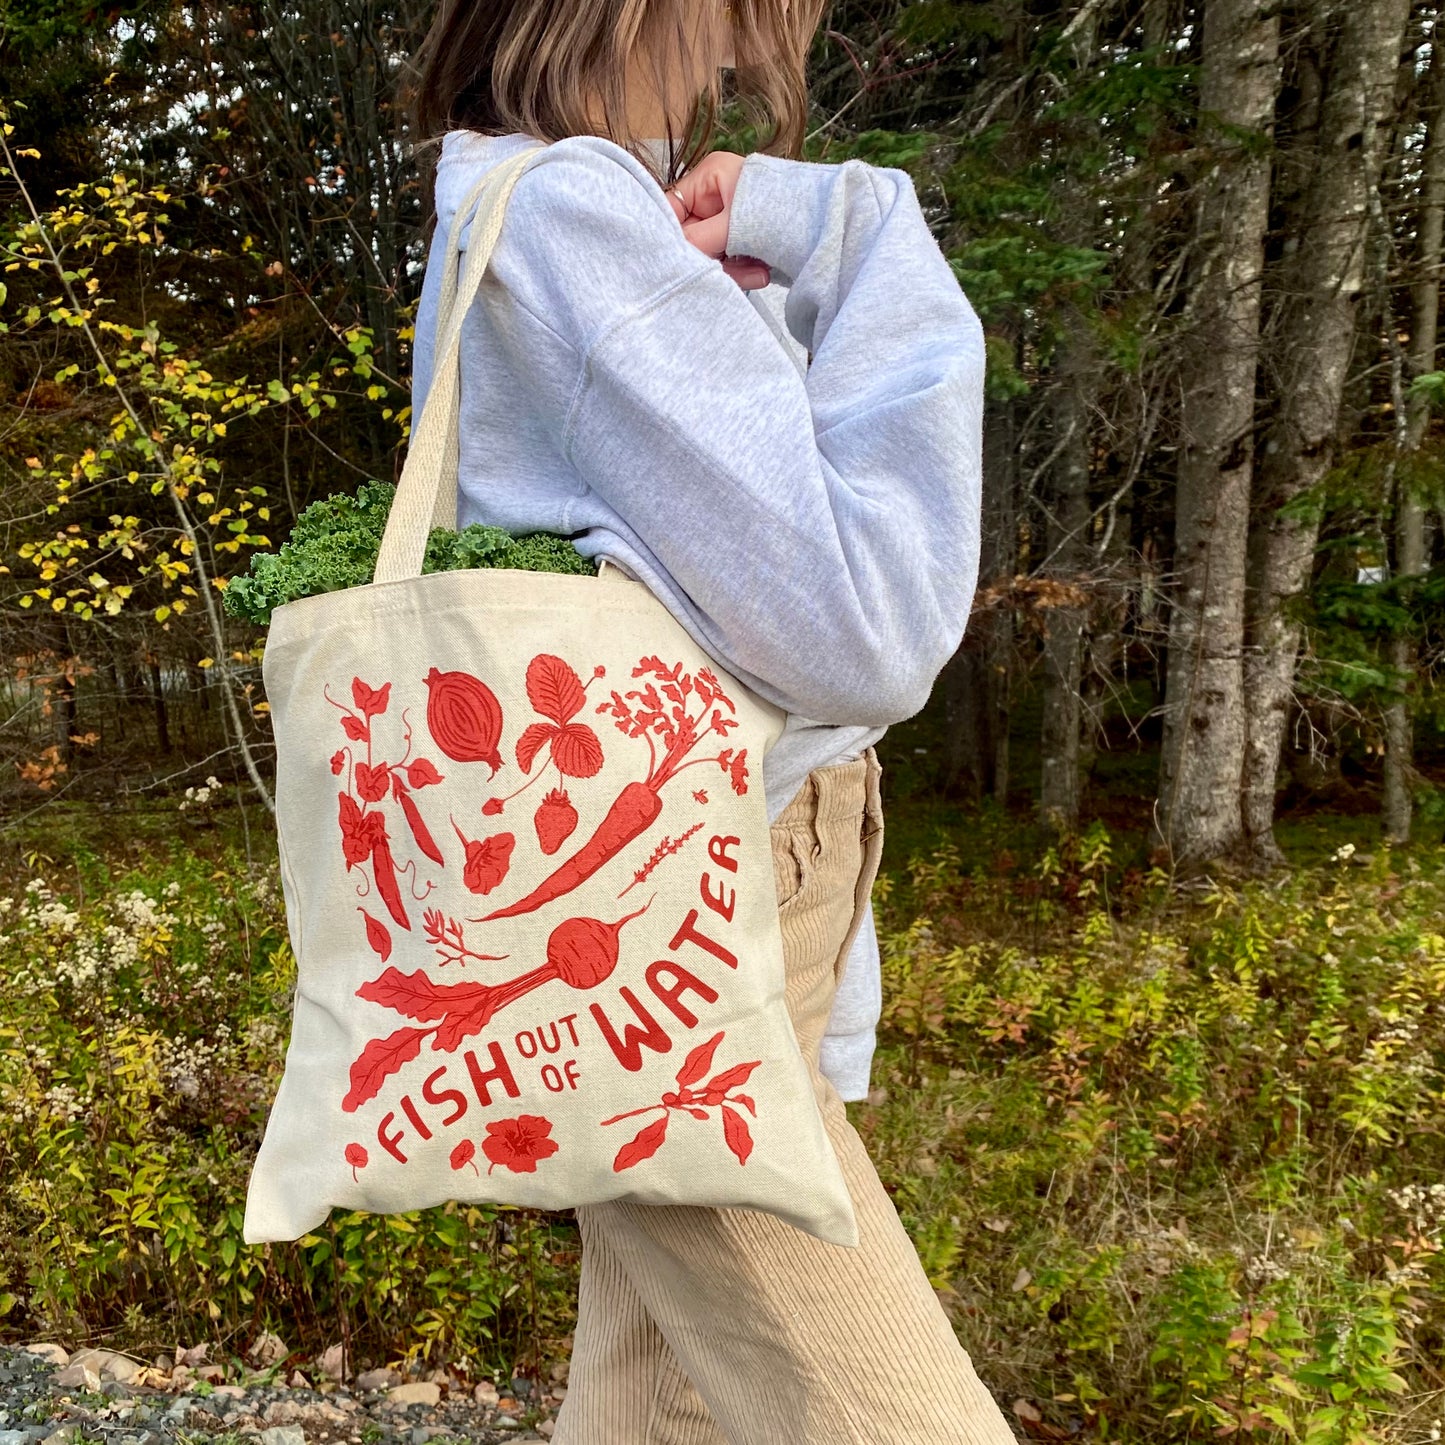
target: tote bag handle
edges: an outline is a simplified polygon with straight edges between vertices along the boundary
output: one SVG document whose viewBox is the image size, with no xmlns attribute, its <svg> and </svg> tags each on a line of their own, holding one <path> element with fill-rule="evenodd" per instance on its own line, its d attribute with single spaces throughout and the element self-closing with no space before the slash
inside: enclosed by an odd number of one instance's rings
<svg viewBox="0 0 1445 1445">
<path fill-rule="evenodd" d="M 500 232 L 507 200 L 520 174 L 546 144 L 539 142 L 495 166 L 469 191 L 450 227 L 434 345 L 433 382 L 421 417 L 415 421 L 406 460 L 380 546 L 374 582 L 387 582 L 415 578 L 421 573 L 427 539 L 432 528 L 456 526 L 459 454 L 460 340 L 462 325 L 474 301 Z M 463 224 L 475 205 L 470 243 L 459 266 L 458 242 Z"/>
</svg>

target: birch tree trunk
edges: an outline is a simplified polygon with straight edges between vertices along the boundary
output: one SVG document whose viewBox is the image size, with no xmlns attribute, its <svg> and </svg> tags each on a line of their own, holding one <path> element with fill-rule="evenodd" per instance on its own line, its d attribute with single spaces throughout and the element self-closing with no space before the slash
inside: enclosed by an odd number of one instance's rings
<svg viewBox="0 0 1445 1445">
<path fill-rule="evenodd" d="M 1369 189 L 1378 182 L 1410 0 L 1380 0 L 1340 6 L 1336 0 L 1316 0 L 1310 8 L 1313 47 L 1329 54 L 1310 171 L 1294 250 L 1281 266 L 1276 368 L 1280 404 L 1264 440 L 1255 478 L 1256 521 L 1250 545 L 1244 673 L 1247 726 L 1243 776 L 1244 831 L 1253 863 L 1265 868 L 1284 861 L 1272 834 L 1276 781 L 1301 632 L 1291 607 L 1309 583 L 1319 524 L 1313 509 L 1292 505 L 1319 482 L 1333 461 L 1338 412 L 1354 341 L 1357 302 L 1364 287 Z"/>
<path fill-rule="evenodd" d="M 1191 300 L 1195 314 L 1181 366 L 1182 431 L 1176 496 L 1174 582 L 1169 632 L 1158 820 L 1160 840 L 1177 866 L 1239 854 L 1244 835 L 1240 784 L 1245 756 L 1246 718 L 1242 659 L 1256 371 L 1260 334 L 1261 287 L 1270 187 L 1270 156 L 1263 145 L 1241 145 L 1233 138 L 1241 129 L 1264 138 L 1270 134 L 1279 78 L 1279 22 L 1277 12 L 1255 0 L 1207 0 L 1204 13 L 1200 143 L 1214 151 L 1214 162 L 1200 184 L 1198 254 Z"/>
<path fill-rule="evenodd" d="M 1408 365 L 1411 378 L 1434 371 L 1436 363 L 1443 220 L 1445 216 L 1445 58 L 1438 43 L 1432 43 L 1427 96 L 1427 136 L 1423 158 L 1418 230 L 1418 279 L 1413 289 L 1413 323 L 1410 330 Z M 1386 748 L 1383 777 L 1383 811 L 1386 836 L 1395 843 L 1409 841 L 1412 826 L 1413 730 L 1409 698 L 1403 698 L 1387 707 L 1385 719 Z M 1395 572 L 1400 577 L 1419 576 L 1426 570 L 1424 508 L 1405 480 L 1397 480 L 1395 531 Z M 1407 454 L 1419 449 L 1429 418 L 1429 403 L 1422 393 L 1408 398 L 1404 447 Z M 1412 675 L 1418 665 L 1417 650 L 1412 639 L 1399 636 L 1391 642 L 1390 663 L 1400 675 Z"/>
</svg>

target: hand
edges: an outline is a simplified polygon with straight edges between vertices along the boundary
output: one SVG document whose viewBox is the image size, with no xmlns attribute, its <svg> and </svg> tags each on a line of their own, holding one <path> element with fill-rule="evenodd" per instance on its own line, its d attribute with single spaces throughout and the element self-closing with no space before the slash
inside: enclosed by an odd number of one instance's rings
<svg viewBox="0 0 1445 1445">
<path fill-rule="evenodd" d="M 726 252 L 731 206 L 744 158 L 735 153 L 720 150 L 709 153 L 679 179 L 676 185 L 665 193 L 681 223 L 685 238 L 698 249 L 720 261 L 725 272 L 744 290 L 758 289 L 769 284 L 771 277 L 770 268 L 760 259 L 749 257 L 728 257 Z"/>
</svg>

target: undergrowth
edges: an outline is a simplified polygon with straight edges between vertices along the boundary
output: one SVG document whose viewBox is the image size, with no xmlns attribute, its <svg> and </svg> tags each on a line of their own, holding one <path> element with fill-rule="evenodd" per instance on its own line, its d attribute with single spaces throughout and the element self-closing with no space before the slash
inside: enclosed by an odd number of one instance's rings
<svg viewBox="0 0 1445 1445">
<path fill-rule="evenodd" d="M 1172 891 L 1099 826 L 1034 858 L 1009 849 L 1006 822 L 995 818 L 988 846 L 928 845 L 880 877 L 876 898 L 885 963 L 885 1011 L 871 1101 L 849 1107 L 967 1349 L 1027 1438 L 1171 1443 L 1226 1437 L 1317 1445 L 1410 1445 L 1438 1438 L 1445 1337 L 1445 887 L 1441 849 L 1336 853 L 1282 880 Z M 206 824 L 218 800 L 196 791 L 174 824 L 131 847 L 77 848 L 67 869 L 33 853 L 0 910 L 0 1306 L 0 1335 L 151 1349 L 207 1338 L 237 1349 L 268 1328 L 305 1356 L 346 1338 L 358 1363 L 419 1357 L 496 1372 L 561 1353 L 572 1321 L 579 1249 L 570 1216 L 456 1205 L 389 1218 L 343 1213 L 295 1245 L 245 1246 L 239 1237 L 245 1182 L 282 1066 L 294 973 L 270 859 L 249 862 L 234 829 Z"/>
<path fill-rule="evenodd" d="M 1277 881 L 1170 894 L 1159 877 L 1114 868 L 1110 836 L 1099 826 L 1030 865 L 1005 854 L 968 869 L 948 844 L 883 881 L 878 900 L 885 961 L 885 1017 L 873 1097 L 854 1117 L 977 1367 L 1033 1438 L 1167 1442 L 1224 1437 L 1350 1445 L 1439 1439 L 1445 1335 L 1445 1144 L 1445 895 L 1439 850 L 1364 858 L 1345 844 L 1328 863 Z"/>
</svg>

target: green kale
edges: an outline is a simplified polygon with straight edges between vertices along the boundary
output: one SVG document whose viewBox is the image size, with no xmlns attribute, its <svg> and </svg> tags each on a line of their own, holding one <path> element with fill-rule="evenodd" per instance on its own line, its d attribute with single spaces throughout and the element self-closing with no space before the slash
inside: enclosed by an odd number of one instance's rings
<svg viewBox="0 0 1445 1445">
<path fill-rule="evenodd" d="M 273 609 L 298 598 L 364 585 L 372 580 L 386 522 L 396 492 L 393 484 L 368 480 L 353 494 L 336 494 L 311 504 L 299 515 L 290 537 L 275 553 L 255 553 L 246 574 L 232 579 L 223 594 L 224 609 L 232 616 L 262 625 L 269 623 Z M 424 573 L 475 568 L 492 568 L 595 575 L 595 563 L 581 556 L 566 538 L 546 533 L 530 533 L 515 538 L 503 529 L 473 524 L 456 531 L 437 528 L 429 536 L 422 569 Z"/>
</svg>

